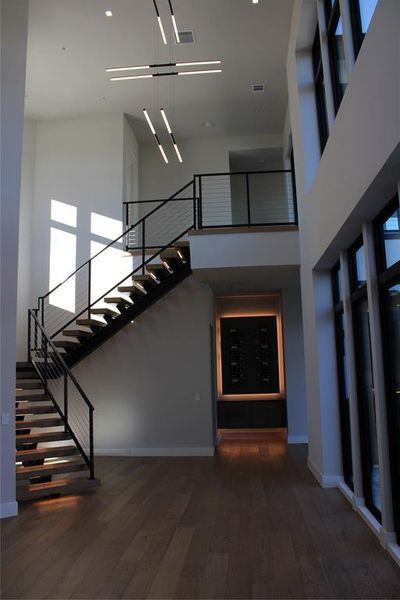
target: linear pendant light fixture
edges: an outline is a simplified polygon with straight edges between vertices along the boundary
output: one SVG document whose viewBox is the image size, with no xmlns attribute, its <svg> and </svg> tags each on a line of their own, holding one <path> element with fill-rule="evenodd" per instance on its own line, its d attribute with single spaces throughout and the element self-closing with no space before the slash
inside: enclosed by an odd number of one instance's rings
<svg viewBox="0 0 400 600">
<path fill-rule="evenodd" d="M 187 71 L 179 72 L 175 71 L 171 72 L 159 73 L 143 75 L 138 75 L 126 76 L 114 77 L 110 78 L 110 81 L 121 81 L 126 80 L 145 79 L 154 77 L 173 76 L 193 75 L 200 74 L 205 74 L 220 73 L 223 71 L 220 69 L 215 69 L 211 70 L 205 70 Z"/>
<path fill-rule="evenodd" d="M 131 71 L 139 70 L 156 69 L 166 67 L 173 67 L 200 66 L 219 65 L 223 62 L 220 60 L 208 60 L 206 61 L 176 62 L 163 63 L 146 65 L 130 66 L 113 67 L 105 69 L 106 72 Z"/>
<path fill-rule="evenodd" d="M 168 159 L 160 141 L 154 127 L 148 114 L 146 109 L 144 107 L 143 112 L 144 114 L 150 129 L 155 138 L 160 151 L 165 162 L 166 163 L 168 164 Z"/>
<path fill-rule="evenodd" d="M 175 35 L 176 41 L 179 45 L 180 42 L 180 39 L 178 30 L 174 14 L 172 6 L 171 0 L 168 0 L 169 4 L 170 11 L 171 15 L 172 22 Z"/>
<path fill-rule="evenodd" d="M 167 41 L 164 28 L 162 22 L 158 8 L 156 0 L 153 0 L 154 7 L 156 12 L 157 19 L 164 45 L 167 45 Z M 179 45 L 180 39 L 178 30 L 174 13 L 171 0 L 168 0 L 172 23 L 176 40 Z"/>
<path fill-rule="evenodd" d="M 168 132 L 171 138 L 173 145 L 175 151 L 179 161 L 181 164 L 183 161 L 180 152 L 177 145 L 173 134 L 169 123 L 165 112 L 163 108 L 161 108 L 160 111 L 162 116 Z"/>
<path fill-rule="evenodd" d="M 157 17 L 157 19 L 161 34 L 163 41 L 164 44 L 167 45 L 167 41 L 161 18 L 159 12 L 157 5 L 156 0 L 153 0 L 153 2 L 155 9 Z"/>
</svg>

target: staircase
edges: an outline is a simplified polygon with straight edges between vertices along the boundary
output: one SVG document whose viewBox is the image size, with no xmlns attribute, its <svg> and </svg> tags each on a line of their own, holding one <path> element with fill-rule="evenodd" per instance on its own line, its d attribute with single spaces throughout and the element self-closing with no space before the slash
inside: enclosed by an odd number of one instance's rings
<svg viewBox="0 0 400 600">
<path fill-rule="evenodd" d="M 64 359 L 70 367 L 76 364 L 126 325 L 131 322 L 149 307 L 184 279 L 191 274 L 189 245 L 188 241 L 177 241 L 159 254 L 159 260 L 149 261 L 145 266 L 143 272 L 132 275 L 129 281 L 117 287 L 116 292 L 101 298 L 105 306 L 90 308 L 86 316 L 76 318 L 54 341 L 54 346 L 63 352 Z"/>
<path fill-rule="evenodd" d="M 16 465 L 17 501 L 31 500 L 63 494 L 80 493 L 87 491 L 98 485 L 99 481 L 95 479 L 88 464 L 81 455 L 73 436 L 57 406 L 50 395 L 45 392 L 44 386 L 34 366 L 30 363 L 17 363 L 16 376 Z"/>
</svg>

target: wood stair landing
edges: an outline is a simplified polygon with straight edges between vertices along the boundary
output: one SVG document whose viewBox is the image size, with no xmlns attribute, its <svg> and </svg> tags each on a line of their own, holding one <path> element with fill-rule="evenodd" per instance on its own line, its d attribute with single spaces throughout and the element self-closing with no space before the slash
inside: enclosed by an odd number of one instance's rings
<svg viewBox="0 0 400 600">
<path fill-rule="evenodd" d="M 33 366 L 29 363 L 17 364 L 16 381 L 16 460 L 17 500 L 24 501 L 57 496 L 62 494 L 81 493 L 91 490 L 100 482 L 95 479 L 89 479 L 90 472 L 87 464 L 81 455 L 50 395 L 46 395 L 43 386 Z"/>
</svg>

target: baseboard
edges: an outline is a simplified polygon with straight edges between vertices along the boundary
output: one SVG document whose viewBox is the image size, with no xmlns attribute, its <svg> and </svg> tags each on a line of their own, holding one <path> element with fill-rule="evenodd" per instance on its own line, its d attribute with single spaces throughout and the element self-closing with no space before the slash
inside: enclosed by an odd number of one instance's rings
<svg viewBox="0 0 400 600">
<path fill-rule="evenodd" d="M 307 463 L 308 467 L 317 481 L 321 487 L 325 488 L 338 487 L 341 482 L 343 482 L 343 477 L 339 475 L 323 475 L 318 468 L 312 459 L 308 456 Z"/>
<path fill-rule="evenodd" d="M 390 543 L 392 544 L 388 544 L 387 549 L 392 558 L 393 558 L 400 568 L 400 546 L 396 543 Z"/>
<path fill-rule="evenodd" d="M 0 518 L 6 518 L 16 516 L 18 513 L 18 502 L 14 501 L 15 502 L 4 503 L 0 504 Z"/>
<path fill-rule="evenodd" d="M 339 489 L 346 498 L 350 503 L 353 506 L 354 493 L 353 492 L 349 486 L 343 481 L 341 481 L 338 486 Z"/>
<path fill-rule="evenodd" d="M 289 444 L 307 444 L 308 442 L 308 436 L 306 435 L 288 435 L 287 442 Z"/>
<path fill-rule="evenodd" d="M 99 448 L 95 449 L 95 456 L 143 457 L 169 457 L 180 456 L 184 457 L 197 456 L 213 456 L 215 452 L 214 446 L 208 447 L 166 447 L 162 448 L 158 447 L 142 448 L 109 449 Z"/>
<path fill-rule="evenodd" d="M 380 538 L 381 526 L 379 522 L 368 509 L 365 505 L 358 507 L 358 511 L 364 521 L 377 537 Z"/>
</svg>

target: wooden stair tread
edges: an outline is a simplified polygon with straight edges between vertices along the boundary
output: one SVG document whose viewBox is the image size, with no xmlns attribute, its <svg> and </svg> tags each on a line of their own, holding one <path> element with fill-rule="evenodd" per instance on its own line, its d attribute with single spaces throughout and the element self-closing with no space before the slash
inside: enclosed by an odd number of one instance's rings
<svg viewBox="0 0 400 600">
<path fill-rule="evenodd" d="M 148 271 L 152 271 L 159 270 L 165 271 L 167 270 L 165 265 L 162 263 L 157 263 L 155 264 L 150 264 L 146 266 L 146 270 Z"/>
<path fill-rule="evenodd" d="M 36 402 L 40 401 L 42 402 L 48 400 L 48 395 L 47 397 L 43 390 L 31 390 L 16 390 L 15 395 L 17 402 L 26 401 Z M 36 391 L 38 393 L 32 393 Z"/>
<path fill-rule="evenodd" d="M 40 379 L 41 378 L 30 378 L 26 377 L 28 378 L 16 379 L 16 388 L 31 389 L 36 389 L 43 388 L 43 385 Z"/>
<path fill-rule="evenodd" d="M 76 338 L 83 337 L 90 337 L 94 335 L 92 331 L 85 330 L 79 329 L 72 329 L 70 330 L 63 330 L 62 334 L 65 336 L 72 337 L 78 337 Z"/>
<path fill-rule="evenodd" d="M 89 479 L 81 477 L 68 479 L 56 480 L 45 483 L 32 484 L 24 488 L 20 488 L 18 491 L 18 500 L 20 501 L 29 500 L 46 496 L 58 494 L 70 494 L 80 492 L 88 491 L 96 487 L 101 483 L 96 479 Z"/>
<path fill-rule="evenodd" d="M 46 405 L 38 405 L 26 403 L 21 407 L 17 407 L 15 411 L 17 416 L 18 415 L 41 414 L 45 414 L 56 413 L 57 411 L 54 405 L 50 403 Z"/>
<path fill-rule="evenodd" d="M 181 248 L 188 248 L 189 246 L 190 245 L 188 240 L 181 240 L 174 243 L 174 247 Z"/>
<path fill-rule="evenodd" d="M 132 280 L 138 282 L 151 282 L 155 280 L 148 274 L 141 274 L 139 275 L 134 275 L 132 276 Z"/>
<path fill-rule="evenodd" d="M 53 342 L 54 346 L 58 348 L 68 348 L 79 347 L 80 343 L 79 341 L 67 340 L 56 340 L 54 341 Z"/>
<path fill-rule="evenodd" d="M 27 450 L 17 450 L 16 455 L 16 461 L 26 461 L 65 456 L 75 455 L 79 453 L 77 448 L 73 445 L 69 445 L 65 446 L 59 446 L 39 448 Z"/>
<path fill-rule="evenodd" d="M 138 286 L 134 285 L 125 285 L 127 286 L 122 286 L 118 287 L 118 291 L 133 294 L 137 294 L 140 292 L 143 296 L 143 291 Z"/>
<path fill-rule="evenodd" d="M 90 327 L 103 327 L 107 325 L 104 321 L 100 321 L 96 319 L 87 318 L 85 319 L 77 319 L 76 322 L 77 325 L 85 326 Z"/>
<path fill-rule="evenodd" d="M 87 464 L 81 459 L 73 460 L 60 462 L 44 463 L 43 465 L 23 466 L 18 465 L 16 469 L 16 479 L 19 480 L 35 477 L 80 471 L 84 470 L 88 468 Z"/>
<path fill-rule="evenodd" d="M 105 303 L 118 304 L 131 305 L 131 304 L 130 300 L 124 297 L 107 297 L 103 299 Z M 120 289 L 117 291 L 121 291 Z"/>
<path fill-rule="evenodd" d="M 107 307 L 101 308 L 95 308 L 91 309 L 91 311 L 93 314 L 97 314 L 113 316 L 117 316 L 120 314 L 117 310 L 111 309 Z"/>
<path fill-rule="evenodd" d="M 167 248 L 161 252 L 160 256 L 162 259 L 165 258 L 176 258 L 178 257 L 177 252 L 177 248 L 171 247 L 172 248 Z"/>
<path fill-rule="evenodd" d="M 47 418 L 31 419 L 28 420 L 16 421 L 16 430 L 23 429 L 29 429 L 51 427 L 55 427 L 62 426 L 63 422 L 61 418 L 55 417 L 51 417 Z"/>
<path fill-rule="evenodd" d="M 16 436 L 16 441 L 17 445 L 24 444 L 35 443 L 39 443 L 68 440 L 71 439 L 71 435 L 69 433 L 62 431 L 55 432 L 45 432 L 25 434 Z"/>
</svg>

